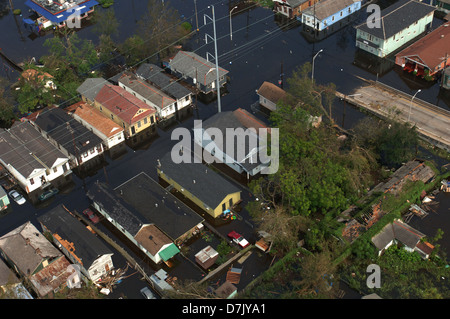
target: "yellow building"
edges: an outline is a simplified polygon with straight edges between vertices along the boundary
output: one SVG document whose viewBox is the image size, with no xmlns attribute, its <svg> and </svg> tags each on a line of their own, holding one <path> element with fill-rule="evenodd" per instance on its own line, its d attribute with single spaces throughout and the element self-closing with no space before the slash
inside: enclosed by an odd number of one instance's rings
<svg viewBox="0 0 450 319">
<path fill-rule="evenodd" d="M 159 162 L 157 168 L 158 175 L 161 180 L 170 185 L 185 197 L 209 215 L 214 218 L 220 217 L 235 205 L 241 201 L 241 190 L 236 186 L 221 176 L 210 168 L 200 163 L 185 163 L 175 164 L 171 157 L 171 153 L 167 153 Z"/>
<path fill-rule="evenodd" d="M 92 105 L 104 114 L 103 115 L 109 118 L 122 127 L 127 138 L 138 134 L 156 123 L 156 110 L 150 106 L 149 106 L 130 93 L 117 86 L 106 84 L 101 89 L 95 97 Z"/>
</svg>

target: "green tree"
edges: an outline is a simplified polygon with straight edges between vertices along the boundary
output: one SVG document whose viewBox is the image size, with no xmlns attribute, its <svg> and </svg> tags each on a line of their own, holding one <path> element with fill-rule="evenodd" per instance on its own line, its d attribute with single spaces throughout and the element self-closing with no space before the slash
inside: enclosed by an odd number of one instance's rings
<svg viewBox="0 0 450 319">
<path fill-rule="evenodd" d="M 14 109 L 11 100 L 12 99 L 7 96 L 7 92 L 6 89 L 8 85 L 8 81 L 4 78 L 0 78 L 0 127 L 5 128 L 6 128 L 10 127 L 14 118 Z"/>
<path fill-rule="evenodd" d="M 35 83 L 28 81 L 22 79 L 19 83 L 18 90 L 14 92 L 16 92 L 16 99 L 18 103 L 18 109 L 21 114 L 26 113 L 34 111 L 38 107 L 45 107 L 54 104 L 56 100 L 54 91 L 47 88 L 41 83 Z"/>
</svg>

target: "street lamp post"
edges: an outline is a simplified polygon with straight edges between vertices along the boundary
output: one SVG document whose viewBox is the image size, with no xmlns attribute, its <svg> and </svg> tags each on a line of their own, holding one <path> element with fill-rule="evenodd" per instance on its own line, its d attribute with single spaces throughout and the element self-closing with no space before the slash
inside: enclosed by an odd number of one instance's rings
<svg viewBox="0 0 450 319">
<path fill-rule="evenodd" d="M 320 54 L 322 51 L 323 53 L 323 49 L 320 49 L 315 55 L 313 58 L 312 63 L 312 73 L 311 77 L 312 79 L 312 83 L 314 80 L 314 63 L 315 59 L 319 53 Z"/>
<path fill-rule="evenodd" d="M 411 113 L 412 105 L 413 100 L 418 93 L 422 91 L 421 90 L 420 88 L 413 96 L 410 102 L 410 107 L 408 119 L 408 122 L 410 122 Z"/>
<path fill-rule="evenodd" d="M 232 41 L 232 14 L 233 10 L 237 8 L 237 6 L 233 7 L 230 11 L 229 17 L 230 23 L 230 38 Z"/>
</svg>

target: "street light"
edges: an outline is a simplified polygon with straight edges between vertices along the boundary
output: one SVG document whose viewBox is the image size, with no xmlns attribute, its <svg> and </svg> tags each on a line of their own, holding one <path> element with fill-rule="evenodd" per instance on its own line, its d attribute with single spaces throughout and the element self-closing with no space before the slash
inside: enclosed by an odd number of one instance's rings
<svg viewBox="0 0 450 319">
<path fill-rule="evenodd" d="M 229 15 L 230 25 L 230 38 L 232 41 L 232 20 L 231 18 L 233 10 L 237 8 L 237 6 L 233 7 L 230 11 Z"/>
<path fill-rule="evenodd" d="M 320 49 L 315 55 L 313 58 L 312 65 L 312 74 L 311 79 L 312 77 L 312 83 L 314 80 L 314 61 L 318 54 L 319 54 L 324 51 L 322 50 L 324 49 Z"/>
<path fill-rule="evenodd" d="M 420 88 L 413 96 L 410 102 L 410 108 L 409 112 L 408 121 L 409 123 L 410 120 L 412 105 L 413 100 L 418 93 L 422 91 L 421 90 Z"/>
</svg>

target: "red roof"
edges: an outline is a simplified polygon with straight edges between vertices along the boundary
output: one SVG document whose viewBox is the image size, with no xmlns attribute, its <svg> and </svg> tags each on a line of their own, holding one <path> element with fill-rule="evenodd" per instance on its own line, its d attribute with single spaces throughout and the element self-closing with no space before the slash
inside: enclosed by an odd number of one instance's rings
<svg viewBox="0 0 450 319">
<path fill-rule="evenodd" d="M 446 23 L 433 31 L 397 54 L 395 58 L 403 60 L 403 59 L 407 58 L 425 65 L 434 73 L 436 67 L 442 63 L 447 55 L 447 65 L 450 64 L 450 25 Z"/>
<path fill-rule="evenodd" d="M 98 93 L 95 99 L 97 102 L 128 124 L 135 122 L 156 112 L 156 110 L 119 86 L 109 85 L 105 85 Z M 140 110 L 142 113 L 136 115 Z"/>
</svg>

